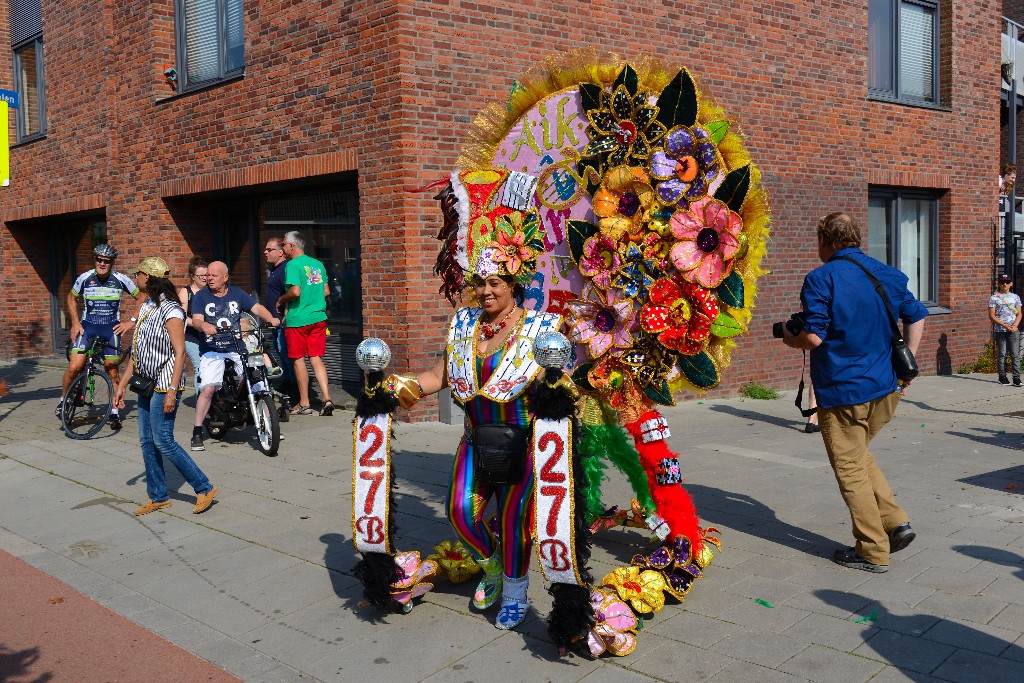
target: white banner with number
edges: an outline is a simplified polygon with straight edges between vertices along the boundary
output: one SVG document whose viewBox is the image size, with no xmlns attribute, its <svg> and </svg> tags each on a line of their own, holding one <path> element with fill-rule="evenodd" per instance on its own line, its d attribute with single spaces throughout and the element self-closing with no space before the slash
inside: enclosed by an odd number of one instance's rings
<svg viewBox="0 0 1024 683">
<path fill-rule="evenodd" d="M 533 453 L 535 480 L 536 549 L 542 571 L 546 579 L 553 582 L 582 585 L 575 562 L 574 513 L 574 485 L 571 468 L 572 448 L 572 428 L 570 419 L 556 420 L 538 419 L 533 422 Z"/>
<path fill-rule="evenodd" d="M 353 434 L 353 507 L 352 521 L 353 539 L 356 549 L 361 553 L 388 553 L 390 548 L 388 534 L 391 414 L 382 413 L 364 419 L 356 418 Z"/>
</svg>

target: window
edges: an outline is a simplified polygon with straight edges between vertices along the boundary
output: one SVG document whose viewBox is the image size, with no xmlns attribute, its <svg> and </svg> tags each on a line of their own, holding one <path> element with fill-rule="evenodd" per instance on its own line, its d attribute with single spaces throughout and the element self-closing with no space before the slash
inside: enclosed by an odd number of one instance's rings
<svg viewBox="0 0 1024 683">
<path fill-rule="evenodd" d="M 930 0 L 869 0 L 869 92 L 875 96 L 914 102 L 938 104 L 939 11 L 937 3 Z"/>
<path fill-rule="evenodd" d="M 242 0 L 176 0 L 176 26 L 179 64 L 184 66 L 178 70 L 182 77 L 182 88 L 186 90 L 202 86 L 241 74 L 244 70 L 244 42 L 242 8 Z"/>
<path fill-rule="evenodd" d="M 871 189 L 869 193 L 869 216 L 867 253 L 882 262 L 897 268 L 909 277 L 909 290 L 925 305 L 937 305 L 937 288 L 938 198 L 933 194 L 924 192 Z"/>
<path fill-rule="evenodd" d="M 14 84 L 19 97 L 19 108 L 16 115 L 16 128 L 18 143 L 44 136 L 46 131 L 45 90 L 41 10 L 40 0 L 10 0 L 10 19 L 14 68 Z"/>
</svg>

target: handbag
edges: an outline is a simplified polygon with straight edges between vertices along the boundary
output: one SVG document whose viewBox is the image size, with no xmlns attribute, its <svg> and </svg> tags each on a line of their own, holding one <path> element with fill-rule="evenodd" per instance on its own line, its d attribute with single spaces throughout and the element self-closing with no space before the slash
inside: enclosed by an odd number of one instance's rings
<svg viewBox="0 0 1024 683">
<path fill-rule="evenodd" d="M 156 383 L 155 379 L 144 376 L 134 372 L 129 379 L 128 388 L 135 393 L 141 398 L 149 398 L 154 392 Z"/>
<path fill-rule="evenodd" d="M 892 341 L 892 362 L 895 373 L 898 379 L 904 381 L 911 381 L 919 375 L 919 369 L 915 357 L 907 345 L 899 329 L 888 298 L 884 291 L 880 282 L 863 264 L 848 256 L 841 256 L 839 260 L 849 261 L 862 269 L 873 284 L 877 293 L 882 300 L 886 310 L 893 334 Z"/>
<path fill-rule="evenodd" d="M 472 432 L 472 443 L 474 450 L 474 467 L 475 475 L 481 482 L 493 485 L 505 485 L 521 481 L 525 473 L 527 449 L 527 430 L 519 426 L 499 424 L 478 425 Z"/>
</svg>

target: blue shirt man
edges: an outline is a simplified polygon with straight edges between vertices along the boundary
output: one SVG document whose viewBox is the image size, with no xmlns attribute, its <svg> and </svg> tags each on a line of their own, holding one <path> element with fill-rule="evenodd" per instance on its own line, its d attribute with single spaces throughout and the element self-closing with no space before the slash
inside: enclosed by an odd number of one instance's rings
<svg viewBox="0 0 1024 683">
<path fill-rule="evenodd" d="M 820 219 L 817 229 L 818 255 L 824 265 L 807 274 L 801 293 L 805 326 L 797 335 L 784 325 L 784 343 L 791 347 L 811 351 L 811 375 L 818 403 L 818 416 L 823 440 L 843 498 L 849 508 L 856 546 L 836 551 L 832 558 L 839 565 L 875 573 L 888 571 L 891 553 L 904 549 L 915 537 L 905 511 L 896 504 L 892 491 L 868 447 L 871 440 L 891 419 L 901 396 L 892 364 L 892 327 L 885 305 L 867 274 L 856 264 L 842 260 L 842 256 L 853 258 L 881 282 L 893 314 L 903 320 L 903 335 L 910 350 L 915 353 L 922 337 L 927 311 L 907 288 L 908 278 L 899 271 L 869 257 L 860 250 L 861 236 L 858 224 L 849 216 L 838 211 Z M 904 382 L 902 392 L 906 392 L 910 382 Z"/>
</svg>

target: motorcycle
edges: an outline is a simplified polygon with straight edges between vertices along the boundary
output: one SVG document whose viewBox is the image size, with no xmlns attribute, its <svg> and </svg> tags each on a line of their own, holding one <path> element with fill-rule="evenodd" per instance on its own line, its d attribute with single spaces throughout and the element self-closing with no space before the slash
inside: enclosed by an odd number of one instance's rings
<svg viewBox="0 0 1024 683">
<path fill-rule="evenodd" d="M 276 456 L 281 438 L 280 422 L 288 422 L 291 405 L 288 396 L 273 389 L 268 376 L 263 353 L 263 328 L 258 320 L 243 311 L 238 329 L 225 328 L 218 331 L 218 335 L 230 335 L 241 361 L 243 372 L 239 377 L 234 363 L 226 362 L 222 385 L 215 394 L 209 411 L 204 421 L 204 426 L 212 438 L 222 440 L 230 429 L 243 428 L 247 425 L 255 425 L 259 450 L 269 456 Z M 275 399 L 281 403 L 279 409 L 275 403 Z"/>
</svg>

